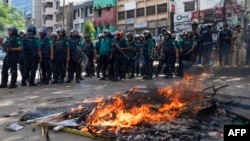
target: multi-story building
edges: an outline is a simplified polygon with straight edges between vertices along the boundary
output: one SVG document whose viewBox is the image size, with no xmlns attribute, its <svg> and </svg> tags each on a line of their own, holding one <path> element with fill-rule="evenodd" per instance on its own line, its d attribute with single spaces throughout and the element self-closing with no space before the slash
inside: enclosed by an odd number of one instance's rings
<svg viewBox="0 0 250 141">
<path fill-rule="evenodd" d="M 117 14 L 118 12 L 117 21 L 118 30 L 127 31 L 134 33 L 141 34 L 143 30 L 147 29 L 150 30 L 153 35 L 153 36 L 157 36 L 161 28 L 165 27 L 170 26 L 170 19 L 168 7 L 169 1 L 167 0 L 140 0 L 136 1 L 130 0 L 118 0 L 117 7 Z"/>
<path fill-rule="evenodd" d="M 53 0 L 42 0 L 41 3 L 42 3 L 41 8 L 41 15 L 42 13 L 41 22 L 41 26 L 45 28 L 46 28 L 47 32 L 51 33 L 52 31 L 53 33 L 53 28 L 54 28 L 53 24 L 55 16 L 54 15 L 54 8 L 56 4 L 57 1 Z"/>
<path fill-rule="evenodd" d="M 36 0 L 32 0 L 32 13 L 31 24 L 32 24 L 39 28 L 41 27 L 41 15 L 42 17 L 41 12 L 41 3 L 42 5 L 41 1 Z"/>
<path fill-rule="evenodd" d="M 117 24 L 116 20 L 117 14 L 117 10 L 116 6 L 117 4 L 117 0 L 95 0 L 93 1 L 94 17 L 94 27 L 95 25 L 97 35 L 102 32 L 103 32 L 104 29 L 108 29 L 112 32 L 114 32 L 116 29 Z"/>
<path fill-rule="evenodd" d="M 93 23 L 93 0 L 84 0 L 86 1 L 74 3 L 73 6 L 72 11 L 73 9 L 73 28 L 77 30 L 78 30 L 79 33 L 82 34 L 84 33 L 84 24 L 86 20 L 91 20 Z"/>
<path fill-rule="evenodd" d="M 32 0 L 8 0 L 8 1 L 6 0 L 3 2 L 10 3 L 8 4 L 19 9 L 20 11 L 21 9 L 21 11 L 26 23 L 25 22 L 26 26 L 27 26 L 31 24 L 32 12 Z"/>
</svg>

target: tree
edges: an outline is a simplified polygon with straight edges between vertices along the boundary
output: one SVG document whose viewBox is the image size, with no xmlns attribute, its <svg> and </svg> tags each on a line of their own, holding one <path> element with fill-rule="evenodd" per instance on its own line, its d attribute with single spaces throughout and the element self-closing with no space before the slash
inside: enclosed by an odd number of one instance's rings
<svg viewBox="0 0 250 141">
<path fill-rule="evenodd" d="M 4 33 L 6 33 L 5 29 L 9 26 L 14 26 L 18 29 L 24 29 L 25 27 L 25 22 L 23 17 L 22 16 L 21 11 L 16 8 L 12 7 L 5 3 L 1 2 L 0 3 L 0 35 L 4 35 Z"/>
<path fill-rule="evenodd" d="M 87 34 L 90 35 L 92 41 L 96 40 L 95 39 L 95 29 L 93 24 L 90 20 L 86 20 L 84 27 L 84 34 L 87 35 Z"/>
</svg>

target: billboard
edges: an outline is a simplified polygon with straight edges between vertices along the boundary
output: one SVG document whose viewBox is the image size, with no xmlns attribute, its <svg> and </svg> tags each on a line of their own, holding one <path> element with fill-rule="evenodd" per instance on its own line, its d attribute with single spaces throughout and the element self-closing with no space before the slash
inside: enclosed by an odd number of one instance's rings
<svg viewBox="0 0 250 141">
<path fill-rule="evenodd" d="M 174 27 L 175 31 L 179 32 L 184 31 L 191 28 L 191 12 L 186 12 L 184 13 L 178 13 L 174 14 Z"/>
</svg>

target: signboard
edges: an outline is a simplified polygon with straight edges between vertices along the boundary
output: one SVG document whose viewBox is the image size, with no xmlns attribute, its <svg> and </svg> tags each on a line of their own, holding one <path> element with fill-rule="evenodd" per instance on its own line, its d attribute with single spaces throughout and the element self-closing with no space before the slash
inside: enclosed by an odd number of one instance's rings
<svg viewBox="0 0 250 141">
<path fill-rule="evenodd" d="M 125 11 L 136 9 L 136 2 L 128 2 L 130 3 L 126 3 L 125 6 Z"/>
<path fill-rule="evenodd" d="M 191 28 L 191 12 L 186 12 L 184 13 L 174 14 L 174 27 L 175 31 L 179 32 L 184 31 Z"/>
<path fill-rule="evenodd" d="M 129 24 L 134 24 L 134 20 L 135 22 L 134 18 L 130 18 L 126 20 L 126 23 Z"/>
<path fill-rule="evenodd" d="M 144 28 L 147 27 L 147 22 L 139 22 L 141 23 L 136 23 L 134 24 L 134 28 L 138 28 L 136 29 L 140 28 Z"/>
</svg>

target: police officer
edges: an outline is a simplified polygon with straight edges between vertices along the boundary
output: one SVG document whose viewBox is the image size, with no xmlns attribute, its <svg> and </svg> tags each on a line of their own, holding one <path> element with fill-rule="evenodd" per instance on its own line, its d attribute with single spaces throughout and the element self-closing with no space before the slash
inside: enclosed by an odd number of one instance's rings
<svg viewBox="0 0 250 141">
<path fill-rule="evenodd" d="M 114 79 L 111 81 L 116 81 L 120 80 L 118 78 L 123 81 L 125 80 L 126 74 L 126 64 L 128 59 L 129 59 L 125 51 L 128 50 L 127 44 L 125 39 L 123 38 L 124 34 L 122 31 L 118 31 L 117 30 L 115 39 L 113 41 L 113 47 L 111 56 L 113 57 L 114 61 Z"/>
<path fill-rule="evenodd" d="M 221 31 L 219 33 L 218 43 L 219 47 L 219 58 L 220 66 L 225 65 L 229 65 L 230 61 L 229 60 L 229 56 L 230 52 L 233 48 L 233 46 L 232 31 L 228 29 L 228 25 L 226 22 L 223 26 L 224 29 Z M 224 58 L 224 63 L 223 60 L 223 56 Z"/>
<path fill-rule="evenodd" d="M 25 69 L 24 74 L 22 78 L 22 86 L 26 86 L 27 85 L 26 82 L 29 77 L 29 86 L 36 86 L 35 82 L 34 82 L 39 61 L 40 62 L 42 62 L 41 49 L 41 45 L 39 40 L 36 36 L 37 31 L 35 26 L 29 26 L 27 30 L 27 34 L 24 39 L 23 42 L 23 48 L 25 65 Z"/>
<path fill-rule="evenodd" d="M 180 63 L 181 71 L 181 76 L 182 78 L 185 72 L 186 74 L 188 67 L 189 69 L 192 65 L 193 55 L 195 47 L 197 44 L 196 40 L 193 39 L 193 31 L 190 29 L 186 31 L 186 37 L 187 35 L 186 39 L 183 39 L 183 42 L 180 49 L 181 53 L 181 65 Z"/>
<path fill-rule="evenodd" d="M 141 72 L 141 70 L 144 64 L 143 65 L 144 61 L 143 52 L 143 48 L 144 36 L 143 34 L 139 35 L 137 34 L 135 35 L 136 49 L 136 54 L 134 58 L 135 62 L 135 68 L 136 76 L 140 76 L 139 75 Z"/>
<path fill-rule="evenodd" d="M 70 48 L 68 40 L 66 37 L 66 32 L 64 28 L 60 27 L 59 26 L 56 30 L 57 34 L 58 34 L 58 38 L 56 39 L 55 44 L 52 48 L 51 50 L 51 54 L 53 55 L 51 59 L 53 60 L 53 74 L 54 80 L 50 83 L 54 84 L 56 84 L 60 83 L 60 84 L 64 83 L 64 79 L 66 74 L 66 64 L 70 59 Z"/>
<path fill-rule="evenodd" d="M 135 70 L 135 64 L 136 48 L 136 40 L 135 42 L 134 37 L 132 33 L 130 32 L 129 31 L 126 35 L 127 39 L 128 52 L 127 54 L 129 58 L 127 65 L 128 70 L 127 68 L 126 71 L 127 69 L 129 73 L 130 71 L 130 75 L 129 78 L 132 79 L 134 78 Z"/>
<path fill-rule="evenodd" d="M 208 66 L 210 62 L 212 50 L 213 50 L 213 44 L 212 33 L 211 28 L 213 28 L 209 25 L 206 26 L 208 27 L 204 28 L 206 29 L 202 31 L 201 38 L 202 53 L 203 55 L 203 65 Z"/>
<path fill-rule="evenodd" d="M 42 61 L 40 65 L 42 72 L 42 81 L 41 83 L 45 85 L 49 84 L 49 82 L 51 79 L 52 72 L 50 60 L 50 56 L 51 56 L 50 54 L 51 46 L 53 46 L 53 42 L 51 41 L 47 35 L 47 31 L 46 33 L 45 29 L 41 28 L 39 30 L 38 28 L 38 33 L 41 45 L 42 59 Z"/>
<path fill-rule="evenodd" d="M 192 21 L 192 25 L 193 37 L 197 44 L 195 47 L 193 57 L 193 63 L 200 64 L 201 62 L 201 55 L 202 49 L 200 45 L 200 32 L 198 26 L 198 21 L 197 19 L 193 19 Z"/>
<path fill-rule="evenodd" d="M 94 51 L 96 62 L 96 70 L 97 78 L 100 78 L 101 67 L 101 63 L 100 58 L 96 57 L 100 55 L 100 52 L 101 42 L 104 37 L 104 34 L 100 33 L 98 36 L 98 40 L 95 45 Z"/>
<path fill-rule="evenodd" d="M 8 34 L 9 36 L 3 45 L 4 49 L 4 50 L 6 53 L 6 55 L 3 61 L 2 74 L 1 83 L 0 88 L 7 88 L 8 78 L 8 70 L 11 69 L 11 81 L 9 87 L 10 88 L 15 88 L 17 87 L 16 83 L 17 79 L 17 65 L 19 57 L 19 54 L 22 50 L 22 39 L 18 36 L 18 32 L 16 28 L 17 27 L 12 26 L 8 28 Z"/>
<path fill-rule="evenodd" d="M 72 79 L 73 81 L 74 73 L 76 74 L 76 83 L 80 83 L 81 68 L 80 63 L 76 60 L 79 58 L 78 54 L 81 55 L 81 50 L 83 46 L 83 43 L 79 37 L 78 39 L 78 31 L 74 29 L 73 28 L 70 32 L 69 42 L 70 46 L 70 61 L 68 63 L 68 78 L 66 82 L 67 83 L 71 83 Z"/>
<path fill-rule="evenodd" d="M 19 66 L 19 70 L 21 74 L 22 75 L 23 75 L 25 67 L 24 64 L 24 56 L 23 58 L 24 54 L 22 50 L 19 55 L 19 59 L 18 62 Z M 26 32 L 25 30 L 21 30 L 19 33 L 20 38 L 23 40 L 25 36 Z"/>
<path fill-rule="evenodd" d="M 143 54 L 145 62 L 145 64 L 143 68 L 144 68 L 145 72 L 143 79 L 149 80 L 152 79 L 152 75 L 153 71 L 152 69 L 153 61 L 153 52 L 154 42 L 153 42 L 151 34 L 149 30 L 146 30 L 143 32 L 144 36 L 145 40 L 144 38 Z"/>
<path fill-rule="evenodd" d="M 163 43 L 162 51 L 161 53 L 163 57 L 164 55 L 164 59 L 166 63 L 166 68 L 167 70 L 165 78 L 167 79 L 171 79 L 174 77 L 172 76 L 173 70 L 173 65 L 175 61 L 175 58 L 178 58 L 178 50 L 176 46 L 175 40 L 171 38 L 171 31 L 170 33 L 169 31 L 165 33 L 165 39 Z"/>
<path fill-rule="evenodd" d="M 99 57 L 97 54 L 97 58 L 100 58 L 102 69 L 102 76 L 103 74 L 102 78 L 99 79 L 102 80 L 106 80 L 107 78 L 107 73 L 106 73 L 108 66 L 110 62 L 111 56 L 112 43 L 112 39 L 111 34 L 109 30 L 104 30 L 104 38 L 101 42 L 100 50 L 99 54 L 100 53 Z"/>
<path fill-rule="evenodd" d="M 83 50 L 86 55 L 87 55 L 88 59 L 88 63 L 86 69 L 86 73 L 85 77 L 89 77 L 92 78 L 94 74 L 93 69 L 94 71 L 94 61 L 93 63 L 94 59 L 94 45 L 90 38 L 90 35 L 88 34 L 85 35 L 85 40 Z"/>
</svg>

